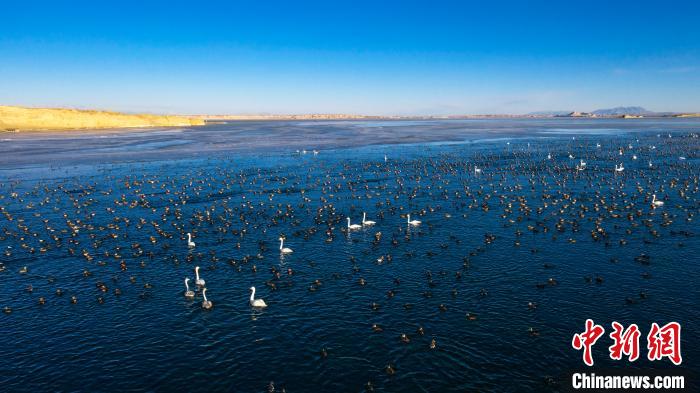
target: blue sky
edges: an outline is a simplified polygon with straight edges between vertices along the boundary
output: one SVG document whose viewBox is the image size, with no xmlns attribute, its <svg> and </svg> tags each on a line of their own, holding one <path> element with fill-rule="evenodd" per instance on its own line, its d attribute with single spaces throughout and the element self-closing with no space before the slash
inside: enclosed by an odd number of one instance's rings
<svg viewBox="0 0 700 393">
<path fill-rule="evenodd" d="M 660 111 L 700 111 L 700 1 L 657 2 L 633 1 L 602 2 L 479 1 L 446 2 L 438 1 L 264 2 L 260 1 L 184 2 L 54 2 L 7 2 L 0 25 L 0 104 L 39 106 L 63 106 L 166 113 L 334 113 L 399 114 L 524 113 L 541 110 L 588 110 L 621 105 L 637 105 Z"/>
</svg>

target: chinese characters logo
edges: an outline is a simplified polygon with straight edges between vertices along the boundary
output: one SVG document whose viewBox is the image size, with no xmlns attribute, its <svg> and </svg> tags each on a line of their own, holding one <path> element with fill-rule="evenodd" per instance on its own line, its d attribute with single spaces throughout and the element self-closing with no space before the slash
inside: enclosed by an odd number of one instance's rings
<svg viewBox="0 0 700 393">
<path fill-rule="evenodd" d="M 649 361 L 661 360 L 667 357 L 674 365 L 680 365 L 682 361 L 680 345 L 681 337 L 681 325 L 675 321 L 660 327 L 657 323 L 653 323 L 647 336 L 647 357 Z M 626 328 L 618 322 L 612 322 L 613 331 L 608 335 L 614 342 L 608 349 L 610 358 L 614 360 L 621 360 L 625 355 L 630 363 L 635 361 L 640 357 L 639 340 L 641 333 L 639 327 L 635 324 L 631 324 Z M 587 318 L 584 332 L 574 334 L 571 344 L 574 349 L 583 351 L 582 357 L 585 364 L 589 366 L 593 366 L 592 346 L 604 335 L 605 331 L 603 326 L 595 324 L 593 320 Z"/>
</svg>

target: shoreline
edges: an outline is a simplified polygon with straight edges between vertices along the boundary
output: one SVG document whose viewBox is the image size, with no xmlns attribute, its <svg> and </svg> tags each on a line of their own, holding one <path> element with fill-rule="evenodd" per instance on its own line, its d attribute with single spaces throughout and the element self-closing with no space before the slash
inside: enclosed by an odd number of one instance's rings
<svg viewBox="0 0 700 393">
<path fill-rule="evenodd" d="M 593 119 L 591 120 L 599 119 L 603 120 L 620 119 L 632 120 L 645 119 L 662 119 L 685 118 L 693 118 L 700 117 L 700 114 L 687 114 L 667 116 L 662 115 L 654 116 L 565 116 L 537 115 L 519 115 L 502 114 L 498 115 L 459 115 L 437 116 L 367 116 L 363 115 L 351 116 L 321 115 L 210 115 L 184 115 L 184 116 L 202 119 L 209 124 L 219 122 L 254 121 L 372 121 L 423 121 L 438 120 L 442 121 L 453 120 L 479 120 L 492 119 L 496 120 L 513 119 Z"/>
<path fill-rule="evenodd" d="M 149 130 L 183 127 L 197 127 L 216 124 L 258 122 L 276 122 L 295 121 L 312 122 L 331 121 L 335 122 L 354 121 L 440 121 L 463 120 L 582 120 L 611 120 L 615 119 L 636 120 L 652 119 L 662 120 L 699 118 L 700 114 L 694 113 L 679 113 L 671 115 L 621 116 L 542 115 L 536 114 L 515 115 L 511 114 L 501 114 L 421 116 L 334 114 L 295 114 L 273 115 L 213 115 L 205 114 L 183 115 L 131 114 L 108 111 L 61 108 L 34 108 L 0 105 L 0 134 L 31 134 L 63 133 L 98 134 L 116 132 L 139 132 Z"/>
<path fill-rule="evenodd" d="M 125 134 L 134 134 L 142 132 L 164 132 L 182 129 L 206 129 L 207 126 L 261 123 L 307 122 L 314 123 L 331 122 L 341 124 L 345 122 L 368 122 L 379 121 L 400 123 L 405 122 L 445 122 L 475 120 L 488 120 L 492 121 L 505 120 L 515 121 L 519 120 L 528 121 L 590 121 L 591 123 L 617 120 L 622 121 L 670 121 L 697 120 L 700 116 L 675 116 L 641 117 L 629 118 L 608 116 L 588 117 L 532 116 L 522 116 L 510 115 L 506 116 L 486 115 L 450 117 L 384 117 L 322 118 L 309 119 L 305 118 L 276 116 L 268 118 L 255 117 L 230 119 L 212 118 L 201 119 L 202 122 L 194 125 L 189 123 L 166 125 L 155 124 L 151 125 L 116 126 L 94 127 L 70 127 L 7 129 L 0 126 L 0 136 L 49 136 L 53 135 L 60 136 L 64 135 L 79 136 Z"/>
<path fill-rule="evenodd" d="M 29 131 L 39 132 L 73 130 L 127 129 L 136 129 L 164 127 L 202 126 L 206 124 L 205 120 L 197 118 L 175 115 L 131 114 L 107 111 L 71 109 L 61 108 L 33 108 L 13 106 L 0 106 L 0 130 L 9 133 L 21 133 Z"/>
</svg>

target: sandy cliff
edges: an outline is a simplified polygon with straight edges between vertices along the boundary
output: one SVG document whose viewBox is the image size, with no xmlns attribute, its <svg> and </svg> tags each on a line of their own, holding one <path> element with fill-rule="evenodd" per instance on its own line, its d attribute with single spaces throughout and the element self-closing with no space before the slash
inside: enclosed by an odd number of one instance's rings
<svg viewBox="0 0 700 393">
<path fill-rule="evenodd" d="M 0 106 L 0 130 L 45 130 L 116 128 L 165 127 L 174 126 L 192 126 L 205 124 L 203 119 L 179 116 L 140 114 L 126 114 L 115 112 L 68 109 L 38 108 L 31 108 L 8 106 Z"/>
</svg>

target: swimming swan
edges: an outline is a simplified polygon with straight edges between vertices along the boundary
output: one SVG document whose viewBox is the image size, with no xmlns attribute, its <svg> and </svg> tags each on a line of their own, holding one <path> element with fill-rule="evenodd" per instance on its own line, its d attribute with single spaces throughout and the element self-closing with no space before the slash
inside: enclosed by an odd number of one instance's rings
<svg viewBox="0 0 700 393">
<path fill-rule="evenodd" d="M 206 294 L 206 288 L 204 288 L 202 293 L 204 298 L 203 302 L 202 303 L 202 308 L 207 309 L 207 310 L 212 308 L 213 307 L 213 303 L 207 299 Z"/>
<path fill-rule="evenodd" d="M 186 290 L 184 294 L 185 297 L 189 299 L 195 298 L 194 297 L 194 293 L 193 291 L 189 289 L 188 282 L 189 282 L 189 278 L 185 278 L 185 282 Z"/>
<path fill-rule="evenodd" d="M 407 217 L 407 223 L 412 226 L 416 226 L 421 224 L 421 221 L 417 220 L 411 220 L 410 218 L 410 214 L 408 214 Z"/>
<path fill-rule="evenodd" d="M 199 266 L 196 266 L 195 269 L 195 273 L 196 277 L 195 284 L 199 286 L 205 286 L 205 280 L 201 279 L 199 276 Z"/>
<path fill-rule="evenodd" d="M 356 224 L 351 224 L 351 220 L 350 217 L 347 217 L 347 228 L 351 230 L 355 230 L 363 228 L 361 227 L 363 226 Z"/>
<path fill-rule="evenodd" d="M 188 248 L 194 248 L 196 243 L 191 240 L 191 234 L 189 233 L 187 233 L 188 239 L 187 244 Z"/>
<path fill-rule="evenodd" d="M 367 220 L 366 219 L 366 213 L 363 212 L 363 214 L 362 225 L 367 226 L 371 226 L 377 223 L 375 221 Z"/>
<path fill-rule="evenodd" d="M 250 287 L 251 294 L 250 297 L 250 305 L 253 307 L 263 308 L 267 307 L 267 305 L 263 299 L 256 299 L 254 298 L 256 289 L 254 288 L 256 287 Z"/>
<path fill-rule="evenodd" d="M 281 253 L 284 254 L 288 254 L 293 252 L 293 250 L 289 248 L 283 247 L 284 242 L 284 238 L 282 237 L 279 238 L 280 242 L 280 246 L 279 248 Z"/>
</svg>

